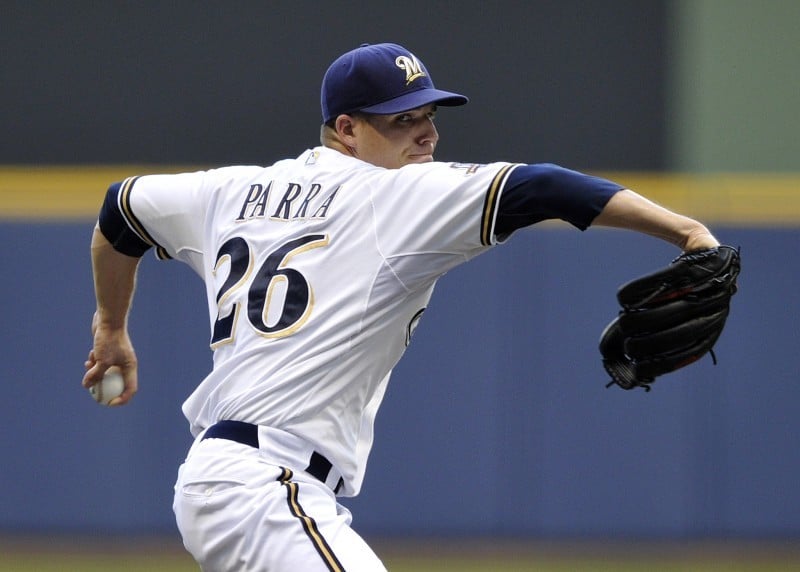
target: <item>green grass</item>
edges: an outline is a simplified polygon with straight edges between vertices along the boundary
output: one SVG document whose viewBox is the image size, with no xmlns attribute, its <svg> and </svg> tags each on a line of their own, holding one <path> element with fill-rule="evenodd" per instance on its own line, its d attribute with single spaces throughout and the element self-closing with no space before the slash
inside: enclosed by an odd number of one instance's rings
<svg viewBox="0 0 800 572">
<path fill-rule="evenodd" d="M 117 555 L 65 554 L 45 554 L 41 555 L 27 554 L 0 555 L 0 572 L 143 572 L 147 571 L 172 572 L 197 572 L 199 569 L 189 557 L 161 555 L 149 557 L 145 556 Z"/>
<path fill-rule="evenodd" d="M 376 549 L 390 572 L 728 572 L 786 572 L 800 569 L 800 547 L 797 543 L 749 544 L 734 543 L 714 544 L 597 544 L 565 543 L 561 544 L 509 543 L 486 541 L 453 540 L 445 543 L 390 542 L 376 543 Z M 20 541 L 0 539 L 0 572 L 186 572 L 199 570 L 191 558 L 174 542 L 127 542 L 117 540 L 110 544 L 88 538 L 76 542 L 43 539 Z M 88 547 L 95 543 L 95 553 Z"/>
<path fill-rule="evenodd" d="M 566 558 L 558 561 L 532 559 L 522 562 L 500 560 L 494 561 L 423 559 L 404 559 L 386 563 L 390 572 L 443 572 L 447 571 L 472 572 L 627 572 L 780 572 L 797 570 L 800 562 L 772 563 L 761 563 L 709 562 L 705 561 L 689 562 L 655 563 L 649 560 L 607 560 L 603 561 Z"/>
<path fill-rule="evenodd" d="M 471 572 L 636 572 L 781 572 L 799 569 L 800 562 L 778 562 L 688 561 L 659 563 L 648 560 L 609 560 L 603 561 L 565 558 L 555 561 L 551 559 L 516 561 L 476 559 L 392 557 L 384 560 L 389 572 L 444 572 L 448 571 Z M 162 572 L 195 572 L 199 570 L 189 558 L 161 555 L 156 557 L 138 556 L 47 555 L 15 555 L 0 556 L 0 572 L 106 572 L 110 571 L 127 572 L 157 571 Z"/>
</svg>

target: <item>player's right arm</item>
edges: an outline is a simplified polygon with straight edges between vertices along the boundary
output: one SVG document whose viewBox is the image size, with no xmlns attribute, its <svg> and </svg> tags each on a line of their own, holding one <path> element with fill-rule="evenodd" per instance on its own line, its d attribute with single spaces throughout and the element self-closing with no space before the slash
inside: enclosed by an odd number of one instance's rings
<svg viewBox="0 0 800 572">
<path fill-rule="evenodd" d="M 103 233 L 98 223 L 94 229 L 91 246 L 91 255 L 96 301 L 96 309 L 92 322 L 93 346 L 85 363 L 86 371 L 82 383 L 87 388 L 101 381 L 106 370 L 112 366 L 119 366 L 125 383 L 125 389 L 122 395 L 112 401 L 111 405 L 122 405 L 128 402 L 137 391 L 137 359 L 128 332 L 128 316 L 135 287 L 135 278 L 140 258 L 124 254 L 115 249 Z"/>
</svg>

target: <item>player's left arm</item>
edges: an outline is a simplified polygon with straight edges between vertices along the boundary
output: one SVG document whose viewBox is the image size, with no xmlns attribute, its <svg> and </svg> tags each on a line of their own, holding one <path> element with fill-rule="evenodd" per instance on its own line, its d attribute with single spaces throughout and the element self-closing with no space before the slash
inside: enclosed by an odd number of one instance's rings
<svg viewBox="0 0 800 572">
<path fill-rule="evenodd" d="M 500 195 L 494 232 L 499 239 L 505 239 L 517 230 L 545 220 L 554 219 L 564 220 L 581 230 L 588 228 L 614 195 L 623 189 L 622 185 L 609 180 L 568 169 L 554 164 L 543 163 L 516 166 L 507 178 Z"/>
<path fill-rule="evenodd" d="M 656 237 L 674 244 L 686 252 L 719 246 L 719 242 L 704 225 L 693 219 L 673 212 L 626 188 L 615 194 L 593 221 L 593 225 L 621 228 L 640 232 Z"/>
<path fill-rule="evenodd" d="M 591 226 L 605 226 L 627 229 L 651 235 L 672 243 L 685 251 L 715 247 L 720 245 L 704 225 L 690 218 L 673 212 L 612 181 L 550 164 L 536 164 L 517 167 L 510 175 L 500 198 L 495 232 L 498 237 L 504 238 L 520 228 L 548 219 L 561 219 L 583 230 Z"/>
</svg>

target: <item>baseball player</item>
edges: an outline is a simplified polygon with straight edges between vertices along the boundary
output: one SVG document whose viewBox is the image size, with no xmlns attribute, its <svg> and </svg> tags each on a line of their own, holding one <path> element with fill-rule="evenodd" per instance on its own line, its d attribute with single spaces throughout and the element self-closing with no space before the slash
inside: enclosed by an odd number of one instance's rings
<svg viewBox="0 0 800 572">
<path fill-rule="evenodd" d="M 126 390 L 113 404 L 127 404 L 137 390 L 137 359 L 126 327 L 139 259 L 151 247 L 160 259 L 176 259 L 189 265 L 206 283 L 213 368 L 182 406 L 195 440 L 178 474 L 173 507 L 185 546 L 205 571 L 384 571 L 382 562 L 351 527 L 351 515 L 336 499 L 359 494 L 373 438 L 373 423 L 393 368 L 403 354 L 442 274 L 505 241 L 514 231 L 546 219 L 560 218 L 583 230 L 593 224 L 632 229 L 668 240 L 685 251 L 719 245 L 703 224 L 664 209 L 613 182 L 549 164 L 444 163 L 433 160 L 439 136 L 434 121 L 438 107 L 467 104 L 467 97 L 435 88 L 428 70 L 414 54 L 395 43 L 361 46 L 335 59 L 323 79 L 321 145 L 269 166 L 235 166 L 201 172 L 133 177 L 109 187 L 91 243 L 97 306 L 92 325 L 94 342 L 85 365 L 84 387 L 98 383 L 109 366 L 120 366 Z"/>
</svg>

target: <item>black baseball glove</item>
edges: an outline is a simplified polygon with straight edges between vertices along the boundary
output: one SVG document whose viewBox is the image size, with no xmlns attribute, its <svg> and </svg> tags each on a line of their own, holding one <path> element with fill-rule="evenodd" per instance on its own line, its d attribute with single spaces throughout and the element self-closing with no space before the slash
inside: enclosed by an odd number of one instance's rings
<svg viewBox="0 0 800 572">
<path fill-rule="evenodd" d="M 728 246 L 720 246 L 715 248 L 685 253 L 678 257 L 666 268 L 627 283 L 618 290 L 617 297 L 622 309 L 619 314 L 603 331 L 599 345 L 603 366 L 612 379 L 607 387 L 615 384 L 627 390 L 642 386 L 648 391 L 656 378 L 691 364 L 710 352 L 715 364 L 716 358 L 712 349 L 723 329 L 729 313 L 730 300 L 737 290 L 737 277 L 740 271 L 739 250 Z"/>
</svg>

